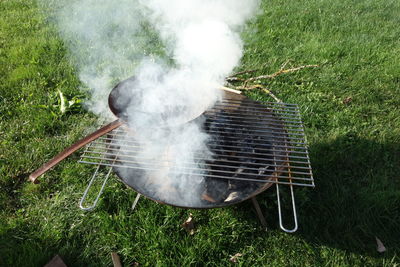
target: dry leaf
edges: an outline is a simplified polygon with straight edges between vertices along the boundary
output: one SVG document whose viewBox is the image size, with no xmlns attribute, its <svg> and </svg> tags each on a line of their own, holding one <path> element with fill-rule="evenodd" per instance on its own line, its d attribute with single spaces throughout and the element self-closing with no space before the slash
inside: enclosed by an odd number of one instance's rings
<svg viewBox="0 0 400 267">
<path fill-rule="evenodd" d="M 235 255 L 231 256 L 230 261 L 233 263 L 238 263 L 238 258 L 242 256 L 242 254 L 240 253 L 236 253 Z"/>
<path fill-rule="evenodd" d="M 352 97 L 347 97 L 343 100 L 343 104 L 350 104 L 352 101 L 353 100 Z"/>
<path fill-rule="evenodd" d="M 193 235 L 195 232 L 194 227 L 195 229 L 194 225 L 193 216 L 190 212 L 188 219 L 181 225 L 190 235 Z"/>
<path fill-rule="evenodd" d="M 382 253 L 386 251 L 386 249 L 381 240 L 376 237 L 374 238 L 376 238 L 377 246 L 377 251 L 380 253 Z"/>
</svg>

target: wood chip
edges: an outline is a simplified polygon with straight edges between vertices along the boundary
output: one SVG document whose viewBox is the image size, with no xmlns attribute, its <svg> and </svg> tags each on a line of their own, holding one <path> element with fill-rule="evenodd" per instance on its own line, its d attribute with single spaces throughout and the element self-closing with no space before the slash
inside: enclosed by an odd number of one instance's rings
<svg viewBox="0 0 400 267">
<path fill-rule="evenodd" d="M 215 203 L 216 201 L 216 200 L 212 198 L 212 197 L 205 193 L 202 195 L 202 199 L 210 202 Z"/>
<path fill-rule="evenodd" d="M 376 238 L 377 246 L 377 251 L 380 253 L 382 253 L 386 251 L 386 249 L 381 240 L 376 237 L 374 238 Z"/>
<path fill-rule="evenodd" d="M 238 263 L 238 258 L 242 256 L 242 254 L 240 253 L 236 253 L 235 255 L 231 256 L 230 261 L 233 263 Z"/>
<path fill-rule="evenodd" d="M 181 225 L 190 235 L 194 235 L 195 231 L 194 220 L 193 221 L 193 216 L 190 212 L 188 219 Z"/>
</svg>

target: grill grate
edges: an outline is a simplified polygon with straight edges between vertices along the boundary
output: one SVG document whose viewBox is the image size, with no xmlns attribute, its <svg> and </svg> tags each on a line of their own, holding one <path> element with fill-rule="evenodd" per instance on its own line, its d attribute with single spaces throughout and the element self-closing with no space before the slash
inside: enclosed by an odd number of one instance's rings
<svg viewBox="0 0 400 267">
<path fill-rule="evenodd" d="M 81 210 L 92 210 L 96 205 L 113 169 L 124 182 L 126 182 L 120 174 L 127 173 L 135 179 L 139 179 L 141 173 L 152 171 L 154 176 L 162 175 L 164 166 L 168 165 L 168 173 L 177 172 L 193 179 L 197 176 L 203 177 L 207 184 L 200 200 L 200 205 L 221 195 L 221 191 L 212 193 L 210 189 L 214 188 L 243 186 L 241 191 L 233 192 L 228 191 L 229 195 L 221 196 L 220 202 L 203 206 L 208 207 L 225 206 L 225 202 L 230 201 L 240 192 L 243 199 L 251 198 L 262 225 L 267 229 L 266 221 L 254 196 L 275 183 L 280 228 L 285 232 L 292 233 L 298 230 L 297 212 L 295 203 L 294 186 L 314 187 L 314 181 L 303 127 L 298 106 L 294 104 L 278 103 L 273 102 L 261 103 L 242 97 L 236 98 L 225 98 L 203 114 L 201 119 L 204 130 L 212 137 L 207 144 L 214 156 L 210 159 L 198 150 L 195 155 L 195 160 L 204 163 L 199 165 L 195 163 L 179 164 L 179 167 L 173 166 L 173 160 L 162 158 L 147 158 L 138 154 L 144 144 L 137 141 L 133 132 L 123 125 L 109 133 L 104 135 L 87 145 L 79 162 L 96 166 L 96 169 L 86 189 L 80 202 Z M 292 207 L 293 226 L 290 230 L 284 226 L 281 204 L 281 184 L 289 189 Z M 90 188 L 96 179 L 103 179 L 101 188 L 96 198 L 91 206 L 84 206 Z M 142 193 L 146 194 L 137 187 L 132 186 L 138 193 L 132 207 L 134 209 Z M 100 169 L 103 165 L 108 168 L 105 178 L 101 178 Z"/>
<path fill-rule="evenodd" d="M 204 130 L 212 136 L 208 146 L 215 156 L 211 161 L 200 153 L 195 153 L 195 160 L 200 161 L 204 160 L 206 164 L 200 167 L 189 163 L 178 168 L 170 168 L 170 171 L 195 176 L 201 176 L 207 178 L 243 181 L 254 183 L 273 183 L 299 186 L 314 187 L 314 181 L 303 127 L 298 107 L 294 104 L 278 103 L 269 102 L 264 104 L 248 99 L 244 100 L 224 99 L 204 113 Z M 119 167 L 150 171 L 156 171 L 166 164 L 171 164 L 170 160 L 149 158 L 137 155 L 142 145 L 134 137 L 131 131 L 122 126 L 90 143 L 84 151 L 79 162 L 89 164 L 112 167 Z"/>
</svg>

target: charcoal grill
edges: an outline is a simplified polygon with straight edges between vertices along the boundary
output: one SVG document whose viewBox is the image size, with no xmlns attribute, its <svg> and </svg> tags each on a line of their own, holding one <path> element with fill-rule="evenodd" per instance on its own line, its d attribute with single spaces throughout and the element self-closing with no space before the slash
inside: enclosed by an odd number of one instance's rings
<svg viewBox="0 0 400 267">
<path fill-rule="evenodd" d="M 184 208 L 217 208 L 232 205 L 251 199 L 262 223 L 265 227 L 265 220 L 255 197 L 274 185 L 277 193 L 278 210 L 280 227 L 287 232 L 294 232 L 298 229 L 294 192 L 294 186 L 314 187 L 314 181 L 298 105 L 272 102 L 261 103 L 242 96 L 239 92 L 225 91 L 225 96 L 218 102 L 191 123 L 200 123 L 204 129 L 211 137 L 207 145 L 213 154 L 212 158 L 205 157 L 200 150 L 194 156 L 204 164 L 198 165 L 191 163 L 175 168 L 173 160 L 161 155 L 157 158 L 146 158 L 137 153 L 147 144 L 140 142 L 129 127 L 122 125 L 88 144 L 81 155 L 80 163 L 95 165 L 95 170 L 80 202 L 80 207 L 85 210 L 92 210 L 96 205 L 111 173 L 115 173 L 121 181 L 138 193 L 134 206 L 142 195 L 157 202 Z M 166 186 L 158 183 L 176 171 L 186 179 L 203 179 L 200 189 L 195 192 L 194 200 L 189 202 L 179 196 L 183 194 L 182 190 L 191 190 L 191 187 L 182 188 L 173 184 Z M 282 220 L 280 186 L 286 186 L 290 188 L 294 225 L 292 229 L 284 228 Z M 85 205 L 87 194 L 96 179 L 104 179 L 98 195 L 90 206 Z M 104 177 L 99 175 L 101 167 L 108 169 Z"/>
</svg>

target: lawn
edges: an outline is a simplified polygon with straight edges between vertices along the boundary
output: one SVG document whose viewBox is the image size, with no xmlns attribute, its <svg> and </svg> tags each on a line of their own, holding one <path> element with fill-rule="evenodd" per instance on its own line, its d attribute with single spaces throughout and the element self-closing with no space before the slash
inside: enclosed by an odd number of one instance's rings
<svg viewBox="0 0 400 267">
<path fill-rule="evenodd" d="M 187 210 L 161 205 L 142 198 L 135 211 L 130 208 L 136 195 L 114 177 L 108 183 L 98 207 L 92 212 L 82 212 L 77 205 L 93 169 L 78 163 L 79 153 L 73 155 L 44 176 L 38 186 L 28 182 L 29 174 L 60 151 L 98 127 L 98 119 L 84 109 L 84 103 L 88 96 L 82 88 L 74 63 L 70 58 L 66 46 L 34 0 L 2 0 L 0 6 L 0 266 L 42 266 L 56 254 L 60 255 L 69 266 L 111 266 L 110 252 L 117 252 L 125 266 L 131 266 L 136 262 L 143 266 L 230 266 L 230 256 L 241 253 L 237 264 L 246 266 L 400 266 L 400 0 L 333 0 L 263 1 L 258 16 L 247 25 L 242 34 L 245 41 L 245 54 L 237 71 L 258 69 L 257 75 L 275 73 L 285 61 L 294 66 L 317 64 L 318 68 L 308 68 L 263 81 L 264 85 L 285 102 L 299 104 L 305 126 L 316 183 L 316 189 L 296 189 L 300 228 L 295 234 L 287 234 L 279 230 L 275 198 L 273 192 L 257 197 L 267 217 L 269 232 L 262 231 L 250 203 L 214 210 Z M 194 215 L 196 226 L 195 235 L 189 235 L 181 226 L 190 213 Z M 267 102 L 271 98 L 259 89 L 246 93 L 252 98 Z M 388 251 L 379 254 L 376 248 L 376 237 L 382 241 Z M 72 101 L 70 106 L 62 107 L 63 100 Z"/>
</svg>

